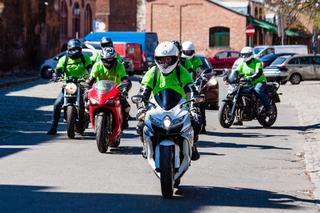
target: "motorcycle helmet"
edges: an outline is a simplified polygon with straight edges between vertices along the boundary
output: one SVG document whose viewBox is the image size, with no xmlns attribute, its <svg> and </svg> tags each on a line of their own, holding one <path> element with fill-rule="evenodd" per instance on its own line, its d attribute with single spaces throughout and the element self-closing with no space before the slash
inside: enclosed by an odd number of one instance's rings
<svg viewBox="0 0 320 213">
<path fill-rule="evenodd" d="M 80 57 L 82 53 L 82 44 L 80 40 L 76 39 L 72 39 L 68 41 L 67 46 L 67 53 L 70 58 L 74 59 Z"/>
<path fill-rule="evenodd" d="M 102 37 L 100 42 L 101 48 L 109 47 L 113 47 L 113 40 L 112 42 L 111 38 L 106 37 Z"/>
<path fill-rule="evenodd" d="M 241 58 L 246 62 L 250 61 L 254 56 L 253 55 L 253 51 L 252 47 L 244 47 L 240 52 L 240 58 Z"/>
<path fill-rule="evenodd" d="M 179 60 L 178 61 L 179 55 L 179 51 L 177 47 L 175 46 L 173 42 L 165 41 L 167 42 L 163 42 L 158 45 L 155 50 L 155 62 L 157 66 L 162 73 L 166 75 L 172 72 L 178 64 Z"/>
<path fill-rule="evenodd" d="M 195 53 L 195 49 L 193 43 L 190 41 L 186 41 L 182 43 L 182 57 L 187 58 L 191 58 L 193 57 Z"/>
<path fill-rule="evenodd" d="M 105 47 L 107 48 L 103 48 L 101 54 L 101 60 L 103 64 L 107 69 L 111 69 L 115 63 L 116 61 L 116 53 L 113 47 Z"/>
</svg>

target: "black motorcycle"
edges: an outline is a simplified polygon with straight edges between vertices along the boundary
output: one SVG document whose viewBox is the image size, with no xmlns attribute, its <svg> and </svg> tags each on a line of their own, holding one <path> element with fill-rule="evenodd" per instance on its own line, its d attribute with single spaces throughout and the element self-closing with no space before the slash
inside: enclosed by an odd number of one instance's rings
<svg viewBox="0 0 320 213">
<path fill-rule="evenodd" d="M 241 76 L 237 76 L 235 77 L 231 75 L 227 78 L 229 83 L 227 96 L 222 102 L 219 112 L 219 121 L 222 127 L 228 128 L 234 123 L 235 117 L 239 121 L 249 121 L 257 119 L 260 124 L 264 127 L 268 127 L 272 126 L 275 122 L 277 117 L 277 108 L 275 103 L 280 102 L 279 94 L 277 92 L 280 86 L 280 84 L 273 82 L 267 83 L 265 91 L 268 97 L 271 102 L 271 112 L 267 113 L 262 105 L 258 96 L 254 90 L 254 87 L 244 92 L 243 92 L 242 88 L 247 86 L 247 81 Z"/>
<path fill-rule="evenodd" d="M 84 95 L 83 96 L 86 86 L 85 81 L 72 77 L 68 77 L 65 82 L 63 86 L 64 96 L 64 106 L 63 104 L 64 112 L 64 117 L 66 121 L 67 125 L 67 134 L 69 138 L 75 138 L 75 132 L 82 134 L 88 126 L 89 118 L 88 114 L 85 110 Z"/>
</svg>

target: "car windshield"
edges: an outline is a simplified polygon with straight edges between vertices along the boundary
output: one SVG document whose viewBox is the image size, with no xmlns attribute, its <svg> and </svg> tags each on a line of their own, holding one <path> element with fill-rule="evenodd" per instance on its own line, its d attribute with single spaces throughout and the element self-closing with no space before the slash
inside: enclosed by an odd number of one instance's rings
<svg viewBox="0 0 320 213">
<path fill-rule="evenodd" d="M 264 49 L 263 47 L 254 47 L 253 50 L 254 54 L 256 55 Z"/>
<path fill-rule="evenodd" d="M 284 62 L 290 57 L 292 56 L 282 56 L 280 57 L 279 57 L 273 61 L 273 62 L 270 66 L 270 67 L 273 66 L 278 66 L 282 64 Z"/>
<path fill-rule="evenodd" d="M 277 57 L 276 54 L 272 53 L 270 54 L 268 54 L 260 58 L 261 61 L 267 61 L 271 60 L 276 57 Z"/>
<path fill-rule="evenodd" d="M 169 110 L 175 107 L 180 101 L 182 97 L 179 93 L 172 89 L 163 89 L 155 95 L 155 99 L 159 106 L 165 110 Z"/>
<path fill-rule="evenodd" d="M 108 91 L 112 88 L 113 88 L 116 83 L 108 80 L 99 80 L 101 81 L 97 81 L 95 85 L 95 89 L 99 92 L 103 93 Z"/>
</svg>

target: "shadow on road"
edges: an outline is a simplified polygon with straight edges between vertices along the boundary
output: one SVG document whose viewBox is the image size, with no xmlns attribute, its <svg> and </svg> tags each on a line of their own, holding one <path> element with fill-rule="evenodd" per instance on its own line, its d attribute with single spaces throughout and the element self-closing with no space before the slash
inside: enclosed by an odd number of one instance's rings
<svg viewBox="0 0 320 213">
<path fill-rule="evenodd" d="M 211 136 L 224 137 L 229 137 L 246 138 L 260 138 L 275 137 L 288 136 L 286 135 L 278 135 L 280 134 L 274 135 L 258 133 L 252 133 L 234 132 L 223 132 L 211 131 L 207 131 L 207 134 Z"/>
<path fill-rule="evenodd" d="M 314 129 L 319 129 L 320 127 L 320 123 L 316 123 L 316 124 L 307 125 L 303 126 L 304 125 L 298 126 L 273 126 L 267 129 L 271 130 L 273 129 L 276 130 L 285 130 L 302 131 L 306 131 Z M 258 127 L 246 127 L 246 129 L 256 129 L 260 127 Z"/>
<path fill-rule="evenodd" d="M 112 193 L 94 193 L 54 192 L 55 187 L 39 186 L 13 185 L 0 185 L 0 212 L 101 212 L 181 212 L 191 212 L 200 211 L 204 208 L 213 207 L 234 207 L 253 208 L 276 209 L 281 209 L 302 210 L 307 208 L 301 206 L 301 204 L 312 203 L 312 204 L 319 203 L 318 200 L 304 199 L 297 197 L 265 190 L 245 188 L 235 188 L 192 186 L 181 186 L 176 192 L 176 196 L 172 199 L 164 199 L 159 195 L 130 194 Z"/>
<path fill-rule="evenodd" d="M 208 148 L 209 147 L 229 148 L 250 148 L 267 149 L 271 149 L 288 150 L 293 150 L 290 148 L 279 147 L 266 145 L 250 144 L 243 144 L 231 143 L 221 142 L 203 141 L 199 141 L 197 144 L 198 147 Z"/>
</svg>

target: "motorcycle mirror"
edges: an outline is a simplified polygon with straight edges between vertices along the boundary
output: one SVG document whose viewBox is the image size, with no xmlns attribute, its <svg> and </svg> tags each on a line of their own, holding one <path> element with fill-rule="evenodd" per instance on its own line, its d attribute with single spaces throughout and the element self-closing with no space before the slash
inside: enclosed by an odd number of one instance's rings
<svg viewBox="0 0 320 213">
<path fill-rule="evenodd" d="M 137 104 L 138 103 L 142 103 L 142 102 L 144 98 L 142 95 L 134 95 L 136 96 L 132 96 L 131 99 L 133 103 Z"/>
<path fill-rule="evenodd" d="M 129 83 L 127 82 L 120 82 L 122 83 L 118 84 L 117 88 L 120 89 L 124 88 L 124 87 L 128 86 Z"/>
</svg>

